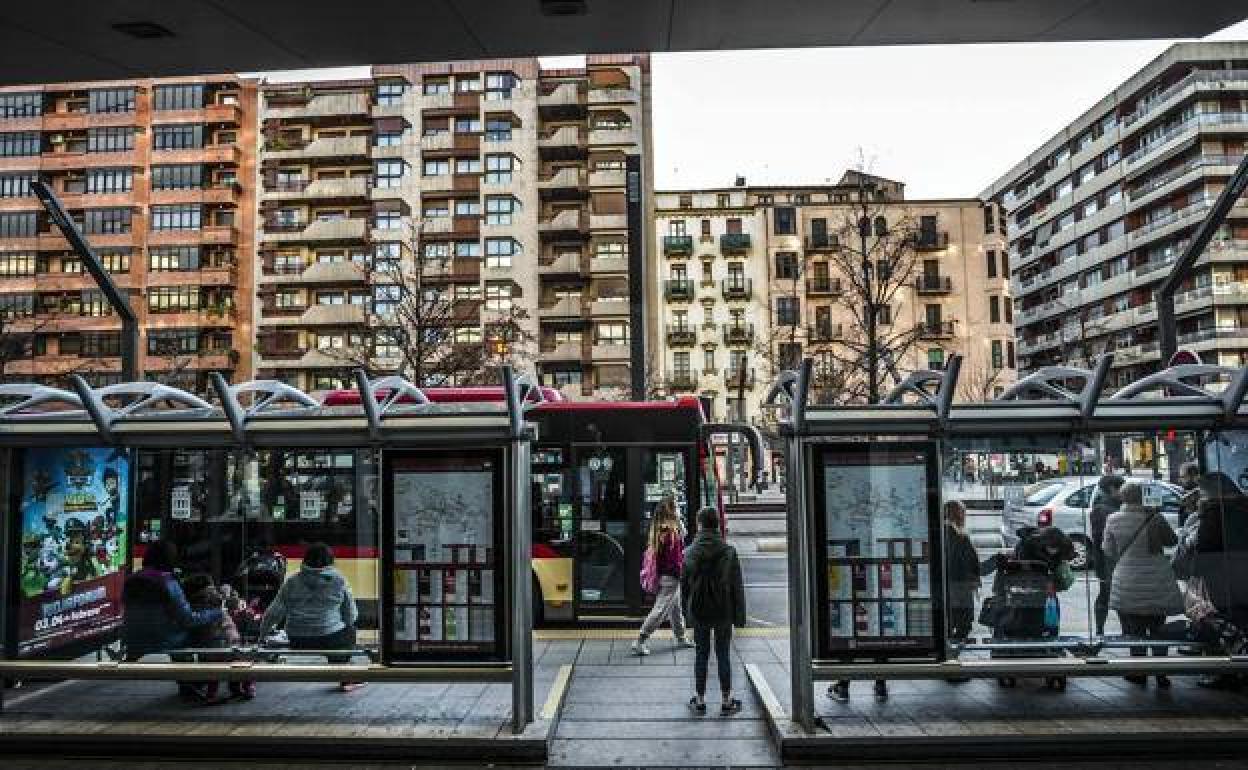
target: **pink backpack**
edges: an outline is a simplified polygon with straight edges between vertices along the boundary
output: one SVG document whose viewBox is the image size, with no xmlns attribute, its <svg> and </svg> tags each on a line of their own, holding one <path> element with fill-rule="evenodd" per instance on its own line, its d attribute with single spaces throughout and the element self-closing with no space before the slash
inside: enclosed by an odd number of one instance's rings
<svg viewBox="0 0 1248 770">
<path fill-rule="evenodd" d="M 654 549 L 648 547 L 643 555 L 642 563 L 642 567 L 640 571 L 640 583 L 643 590 L 646 594 L 656 595 L 658 591 L 659 585 L 657 570 L 657 557 Z"/>
</svg>

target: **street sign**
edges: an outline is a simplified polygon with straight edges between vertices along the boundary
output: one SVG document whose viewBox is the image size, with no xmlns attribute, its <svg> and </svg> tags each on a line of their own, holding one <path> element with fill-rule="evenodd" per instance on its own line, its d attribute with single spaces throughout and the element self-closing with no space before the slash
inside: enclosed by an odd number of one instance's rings
<svg viewBox="0 0 1248 770">
<path fill-rule="evenodd" d="M 1196 365 L 1201 363 L 1199 356 L 1190 350 L 1180 349 L 1173 354 L 1170 359 L 1168 365 L 1170 367 L 1181 365 Z"/>
</svg>

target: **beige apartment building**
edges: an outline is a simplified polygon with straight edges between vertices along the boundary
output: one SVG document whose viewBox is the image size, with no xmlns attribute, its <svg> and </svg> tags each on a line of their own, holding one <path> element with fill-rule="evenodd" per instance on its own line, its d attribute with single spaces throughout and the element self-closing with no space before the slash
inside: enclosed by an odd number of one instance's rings
<svg viewBox="0 0 1248 770">
<path fill-rule="evenodd" d="M 53 189 L 134 309 L 141 331 L 135 363 L 146 378 L 193 389 L 205 390 L 208 372 L 217 370 L 235 381 L 251 378 L 251 307 L 255 222 L 256 83 L 230 76 L 195 77 L 6 87 L 0 89 L 0 338 L 3 350 L 0 372 L 5 380 L 65 385 L 67 375 L 78 374 L 98 385 L 121 380 L 121 325 L 92 278 L 32 193 L 31 182 L 41 180 Z"/>
<path fill-rule="evenodd" d="M 532 345 L 516 352 L 522 367 L 573 397 L 629 396 L 634 384 L 629 374 L 644 361 L 642 299 L 650 201 L 649 64 L 645 55 L 589 56 L 583 68 L 542 71 L 535 58 L 374 67 L 371 79 L 354 82 L 264 84 L 262 88 L 262 172 L 257 371 L 314 391 L 346 384 L 351 366 L 341 351 L 357 347 L 377 322 L 376 305 L 390 299 L 367 273 L 375 260 L 412 260 L 416 248 L 435 269 L 424 274 L 457 302 L 455 342 L 480 345 L 491 318 L 507 316 L 523 326 Z"/>
<path fill-rule="evenodd" d="M 818 360 L 836 350 L 845 358 L 845 335 L 866 336 L 850 306 L 852 281 L 838 257 L 847 248 L 857 255 L 861 245 L 844 240 L 863 211 L 857 197 L 865 187 L 874 228 L 907 232 L 906 274 L 892 277 L 896 289 L 878 316 L 885 336 L 905 340 L 880 386 L 883 394 L 913 371 L 943 368 L 953 352 L 964 356 L 959 397 L 969 400 L 995 396 L 1014 380 L 1015 354 L 1003 225 L 996 205 L 975 199 L 906 200 L 903 183 L 850 172 L 836 185 L 759 187 L 744 185 L 721 190 L 656 192 L 656 269 L 654 331 L 664 387 L 670 392 L 697 393 L 713 399 L 716 415 L 758 421 L 759 406 L 777 372 L 809 356 Z M 837 398 L 836 392 L 817 393 L 818 398 Z"/>
</svg>

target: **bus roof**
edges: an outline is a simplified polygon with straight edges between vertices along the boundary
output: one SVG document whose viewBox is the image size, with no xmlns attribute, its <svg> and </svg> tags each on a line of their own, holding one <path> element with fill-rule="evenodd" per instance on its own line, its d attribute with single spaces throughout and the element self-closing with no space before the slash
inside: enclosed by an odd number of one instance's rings
<svg viewBox="0 0 1248 770">
<path fill-rule="evenodd" d="M 681 396 L 666 400 L 632 401 L 569 401 L 558 389 L 542 386 L 541 391 L 546 401 L 536 404 L 535 409 L 554 412 L 582 412 L 612 410 L 669 410 L 673 411 L 692 410 L 702 417 L 702 404 L 696 396 Z M 464 387 L 442 387 L 421 389 L 425 396 L 433 403 L 457 403 L 500 402 L 504 400 L 504 389 L 499 386 L 468 386 Z M 328 392 L 322 402 L 324 406 L 355 406 L 361 403 L 359 390 L 354 389 L 341 389 Z M 384 400 L 391 391 L 383 388 L 376 391 L 377 400 Z M 398 399 L 399 403 L 415 403 L 411 396 L 403 395 Z"/>
</svg>

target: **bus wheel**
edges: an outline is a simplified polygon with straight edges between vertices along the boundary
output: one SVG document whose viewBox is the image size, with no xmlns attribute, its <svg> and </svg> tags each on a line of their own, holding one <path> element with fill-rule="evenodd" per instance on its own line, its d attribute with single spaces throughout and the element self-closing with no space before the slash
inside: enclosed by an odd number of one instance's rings
<svg viewBox="0 0 1248 770">
<path fill-rule="evenodd" d="M 544 602 L 539 581 L 534 577 L 532 581 L 531 602 L 532 606 L 531 613 L 533 626 L 537 627 L 543 623 L 544 619 Z"/>
</svg>

